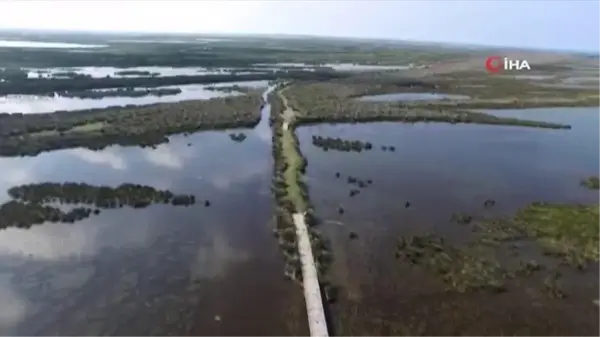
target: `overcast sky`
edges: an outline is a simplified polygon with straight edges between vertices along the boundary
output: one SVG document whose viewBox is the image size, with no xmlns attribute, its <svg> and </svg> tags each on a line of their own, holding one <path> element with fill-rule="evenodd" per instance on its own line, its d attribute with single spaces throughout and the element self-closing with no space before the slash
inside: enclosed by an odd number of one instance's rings
<svg viewBox="0 0 600 337">
<path fill-rule="evenodd" d="M 291 34 L 385 38 L 555 49 L 598 51 L 600 38 L 599 29 L 600 2 L 596 0 L 569 0 L 559 1 L 545 0 L 521 1 L 501 0 L 497 1 L 477 0 L 465 1 L 439 0 L 435 1 L 383 0 L 354 1 L 332 0 L 309 1 L 281 0 L 260 1 L 244 0 L 196 1 L 154 0 L 88 1 L 84 0 L 50 1 L 0 0 L 0 28 L 62 29 L 77 30 L 167 32 Z"/>
</svg>

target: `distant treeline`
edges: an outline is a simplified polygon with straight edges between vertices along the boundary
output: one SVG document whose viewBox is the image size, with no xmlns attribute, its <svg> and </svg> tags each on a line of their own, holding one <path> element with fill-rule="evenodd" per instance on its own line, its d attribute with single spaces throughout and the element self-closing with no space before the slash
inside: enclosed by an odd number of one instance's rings
<svg viewBox="0 0 600 337">
<path fill-rule="evenodd" d="M 176 95 L 182 92 L 182 90 L 178 88 L 168 88 L 146 89 L 122 88 L 114 90 L 90 90 L 76 91 L 56 92 L 60 97 L 87 99 L 100 99 L 110 97 L 131 97 L 133 98 L 149 96 L 157 96 L 159 97 L 172 95 Z M 48 96 L 53 96 L 53 94 L 48 94 Z"/>
</svg>

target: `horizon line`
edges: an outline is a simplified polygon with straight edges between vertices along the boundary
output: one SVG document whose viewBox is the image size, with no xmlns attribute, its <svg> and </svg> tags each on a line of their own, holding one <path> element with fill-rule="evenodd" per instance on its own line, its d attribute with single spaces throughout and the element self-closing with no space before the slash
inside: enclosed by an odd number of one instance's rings
<svg viewBox="0 0 600 337">
<path fill-rule="evenodd" d="M 465 42 L 458 42 L 438 41 L 380 37 L 345 36 L 292 33 L 253 33 L 231 32 L 226 33 L 220 32 L 189 32 L 145 31 L 121 30 L 123 31 L 87 29 L 60 29 L 18 28 L 0 27 L 0 32 L 5 31 L 24 31 L 46 33 L 73 33 L 104 34 L 111 34 L 115 35 L 122 34 L 127 34 L 150 35 L 156 34 L 161 35 L 171 35 L 175 36 L 179 35 L 206 36 L 248 36 L 271 37 L 285 37 L 308 38 L 333 39 L 360 40 L 385 42 L 408 43 L 430 45 L 444 45 L 450 47 L 473 47 L 495 49 L 500 49 L 504 48 L 520 50 L 558 52 L 583 53 L 587 54 L 600 55 L 600 49 L 564 49 L 542 48 L 518 46 L 487 44 L 481 44 Z"/>
</svg>

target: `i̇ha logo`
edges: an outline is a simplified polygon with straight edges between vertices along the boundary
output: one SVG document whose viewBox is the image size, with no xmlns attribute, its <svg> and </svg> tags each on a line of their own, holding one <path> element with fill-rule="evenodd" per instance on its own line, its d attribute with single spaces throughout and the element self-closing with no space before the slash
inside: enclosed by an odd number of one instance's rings
<svg viewBox="0 0 600 337">
<path fill-rule="evenodd" d="M 493 73 L 498 73 L 502 70 L 532 70 L 527 60 L 516 60 L 510 59 L 506 57 L 496 56 L 491 56 L 486 59 L 485 66 L 488 72 Z"/>
</svg>

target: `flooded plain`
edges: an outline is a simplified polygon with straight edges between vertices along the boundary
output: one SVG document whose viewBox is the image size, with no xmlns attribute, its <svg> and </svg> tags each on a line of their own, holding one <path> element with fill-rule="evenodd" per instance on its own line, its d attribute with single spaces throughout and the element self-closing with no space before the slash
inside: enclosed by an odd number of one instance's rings
<svg viewBox="0 0 600 337">
<path fill-rule="evenodd" d="M 386 94 L 372 95 L 362 96 L 358 98 L 358 100 L 368 102 L 377 102 L 400 101 L 410 101 L 433 100 L 466 100 L 471 98 L 465 95 L 459 95 L 436 93 L 432 93 L 424 92 L 422 93 L 396 93 Z"/>
<path fill-rule="evenodd" d="M 81 44 L 60 42 L 45 42 L 37 41 L 15 40 L 0 40 L 0 48 L 40 48 L 63 49 L 86 48 L 100 48 L 107 47 L 107 45 Z"/>
<path fill-rule="evenodd" d="M 167 67 L 152 66 L 148 67 L 131 67 L 127 68 L 105 67 L 80 67 L 48 68 L 41 68 L 37 69 L 31 68 L 27 69 L 27 78 L 67 78 L 78 75 L 94 78 L 104 78 L 108 77 L 115 78 L 127 78 L 146 77 L 150 76 L 155 77 L 184 76 L 213 75 L 219 75 L 230 74 L 237 69 L 233 68 L 216 68 L 194 67 Z M 253 72 L 237 72 L 237 74 L 248 74 Z"/>
<path fill-rule="evenodd" d="M 0 231 L 0 301 L 6 305 L 0 316 L 0 333 L 26 335 L 75 334 L 149 335 L 308 335 L 302 288 L 283 279 L 283 262 L 272 234 L 273 223 L 271 135 L 268 104 L 262 111 L 262 120 L 254 129 L 204 132 L 175 136 L 155 149 L 113 146 L 101 151 L 78 149 L 55 151 L 25 158 L 0 158 L 0 203 L 9 199 L 5 192 L 11 186 L 33 182 L 70 181 L 113 186 L 128 182 L 194 195 L 200 200 L 210 200 L 209 208 L 203 202 L 187 207 L 156 205 L 143 209 L 113 209 L 73 224 L 46 224 L 26 229 L 11 228 Z M 335 333 L 344 335 L 491 334 L 598 334 L 597 308 L 591 302 L 598 296 L 597 266 L 570 279 L 567 299 L 551 300 L 526 287 L 517 287 L 504 294 L 450 294 L 431 276 L 414 270 L 394 259 L 396 237 L 434 232 L 459 242 L 465 233 L 448 221 L 454 212 L 493 216 L 508 215 L 534 201 L 597 203 L 599 195 L 578 185 L 581 179 L 599 172 L 598 108 L 485 111 L 496 115 L 571 124 L 572 130 L 547 130 L 502 126 L 385 123 L 322 125 L 297 128 L 302 151 L 309 163 L 305 178 L 325 235 L 332 240 L 334 263 L 331 273 L 334 283 L 341 286 L 339 301 L 331 306 Z M 158 97 L 91 99 L 55 103 L 60 97 L 48 98 L 48 105 L 36 105 L 35 101 L 14 101 L 10 112 L 38 112 L 86 109 L 100 101 L 103 106 L 156 103 L 124 103 L 130 99 L 158 99 L 172 101 L 209 98 L 227 94 L 207 89 L 206 85 L 180 86 L 182 94 Z M 372 142 L 374 148 L 362 153 L 325 151 L 312 145 L 314 135 Z M 378 100 L 469 99 L 433 93 L 380 94 Z M 373 182 L 350 198 L 348 175 Z M 213 86 L 267 87 L 266 81 L 221 83 Z M 228 132 L 245 133 L 249 137 L 238 143 L 231 140 Z M 491 197 L 497 204 L 486 210 L 482 204 Z M 6 111 L 8 106 L 0 99 L 0 112 Z"/>
<path fill-rule="evenodd" d="M 339 71 L 348 71 L 361 72 L 374 71 L 397 70 L 404 70 L 412 68 L 412 65 L 368 65 L 352 63 L 324 63 L 316 65 L 307 63 L 281 62 L 282 63 L 268 64 L 254 64 L 259 69 L 270 69 L 293 68 L 304 70 L 313 70 L 316 68 L 328 68 Z"/>
<path fill-rule="evenodd" d="M 301 127 L 297 130 L 302 150 L 308 161 L 306 179 L 317 214 L 323 221 L 321 229 L 332 241 L 334 263 L 331 273 L 334 282 L 341 286 L 340 300 L 331 306 L 336 333 L 346 335 L 373 334 L 377 335 L 534 334 L 598 334 L 598 309 L 592 302 L 598 295 L 597 263 L 585 272 L 571 273 L 566 280 L 567 299 L 552 299 L 540 293 L 537 282 L 512 285 L 508 292 L 500 294 L 446 292 L 444 285 L 435 277 L 393 258 L 397 237 L 435 233 L 455 243 L 464 242 L 470 233 L 449 220 L 454 212 L 465 212 L 474 216 L 508 216 L 535 201 L 578 203 L 598 203 L 598 193 L 581 187 L 580 180 L 599 171 L 598 108 L 559 108 L 493 112 L 501 115 L 570 123 L 572 130 L 545 130 L 504 126 L 387 123 L 322 125 Z M 313 135 L 372 142 L 371 151 L 355 152 L 324 151 L 311 143 Z M 347 182 L 347 176 L 373 181 L 356 195 L 348 195 L 353 186 Z M 488 198 L 496 201 L 491 209 L 483 206 Z"/>
<path fill-rule="evenodd" d="M 198 200 L 210 200 L 208 208 L 203 201 L 187 207 L 156 205 L 143 209 L 113 209 L 74 224 L 45 224 L 26 229 L 11 228 L 0 231 L 0 301 L 4 304 L 0 320 L 0 333 L 27 335 L 169 335 L 308 335 L 301 288 L 284 279 L 282 262 L 276 240 L 272 236 L 272 200 L 269 186 L 272 178 L 271 139 L 266 105 L 263 120 L 255 129 L 235 130 L 249 135 L 242 143 L 233 142 L 227 132 L 207 132 L 175 136 L 155 149 L 113 146 L 101 151 L 78 149 L 55 151 L 28 158 L 0 158 L 0 201 L 7 201 L 6 189 L 15 185 L 32 182 L 57 182 L 70 181 L 113 186 L 128 182 L 195 195 Z"/>
<path fill-rule="evenodd" d="M 158 103 L 163 103 L 176 102 L 190 100 L 200 100 L 234 95 L 236 92 L 226 92 L 215 90 L 209 90 L 210 87 L 220 87 L 237 85 L 241 87 L 262 88 L 267 88 L 267 81 L 244 81 L 242 82 L 227 82 L 209 85 L 192 84 L 188 85 L 170 86 L 166 86 L 151 88 L 156 90 L 165 89 L 179 89 L 182 91 L 176 94 L 160 96 L 151 95 L 138 97 L 113 97 L 91 98 L 85 98 L 63 97 L 57 94 L 51 97 L 47 96 L 29 95 L 12 95 L 0 96 L 0 113 L 4 112 L 13 113 L 38 113 L 59 111 L 80 110 L 131 105 L 148 105 Z M 134 88 L 137 90 L 142 90 L 147 88 Z"/>
</svg>

